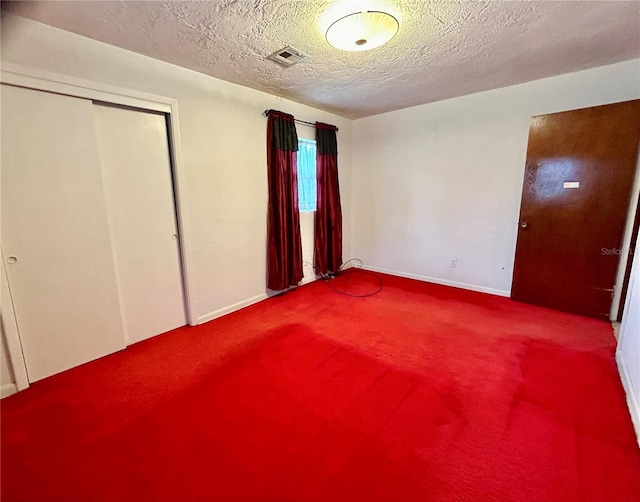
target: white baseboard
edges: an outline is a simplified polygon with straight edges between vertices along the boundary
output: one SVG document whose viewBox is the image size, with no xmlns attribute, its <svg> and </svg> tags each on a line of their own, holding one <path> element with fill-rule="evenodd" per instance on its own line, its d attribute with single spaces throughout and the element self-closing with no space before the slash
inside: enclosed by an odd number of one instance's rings
<svg viewBox="0 0 640 502">
<path fill-rule="evenodd" d="M 17 393 L 17 387 L 15 383 L 8 383 L 10 384 L 5 384 L 1 385 L 0 390 L 0 397 L 3 398 L 7 397 L 16 393 Z"/>
<path fill-rule="evenodd" d="M 465 283 L 453 281 L 421 275 L 394 270 L 378 267 L 366 266 L 362 269 L 383 273 L 422 281 L 441 285 L 448 286 L 495 295 L 505 297 L 510 297 L 510 291 L 491 288 Z"/>
<path fill-rule="evenodd" d="M 222 316 L 236 311 L 259 302 L 265 300 L 270 296 L 265 293 L 261 294 L 253 297 L 233 304 L 214 311 L 204 315 L 197 318 L 197 324 L 202 324 Z"/>
<path fill-rule="evenodd" d="M 308 284 L 317 280 L 319 276 L 309 276 L 311 277 L 303 278 L 298 287 L 301 286 Z"/>
<path fill-rule="evenodd" d="M 202 324 L 217 318 L 236 311 L 264 300 L 273 296 L 277 296 L 285 291 L 282 292 L 274 292 L 264 293 L 219 309 L 204 315 L 197 318 L 197 324 Z M 302 280 L 299 285 L 285 290 L 288 291 L 297 287 L 305 285 L 315 281 L 318 278 L 312 276 Z"/>
<path fill-rule="evenodd" d="M 616 353 L 616 360 L 623 387 L 625 391 L 627 403 L 635 430 L 638 443 L 640 447 L 640 404 L 637 400 L 628 371 L 624 362 L 619 353 Z"/>
<path fill-rule="evenodd" d="M 365 266 L 363 269 L 427 282 L 490 294 L 506 297 L 510 297 L 510 291 L 494 289 L 460 282 L 446 280 L 378 267 Z M 201 316 L 197 318 L 197 324 L 202 324 L 222 316 L 236 311 L 264 300 L 281 292 L 264 293 L 222 308 Z M 310 276 L 301 281 L 300 286 L 316 281 L 319 276 Z"/>
</svg>

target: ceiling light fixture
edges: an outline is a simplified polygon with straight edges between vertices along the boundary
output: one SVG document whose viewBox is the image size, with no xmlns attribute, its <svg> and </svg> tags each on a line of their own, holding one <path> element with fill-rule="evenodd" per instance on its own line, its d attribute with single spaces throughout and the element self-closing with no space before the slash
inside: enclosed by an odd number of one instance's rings
<svg viewBox="0 0 640 502">
<path fill-rule="evenodd" d="M 379 47 L 387 43 L 395 36 L 399 29 L 399 23 L 395 17 L 387 13 L 379 11 L 362 11 L 345 16 L 331 24 L 326 33 L 326 40 L 334 47 L 346 51 L 364 51 Z"/>
</svg>

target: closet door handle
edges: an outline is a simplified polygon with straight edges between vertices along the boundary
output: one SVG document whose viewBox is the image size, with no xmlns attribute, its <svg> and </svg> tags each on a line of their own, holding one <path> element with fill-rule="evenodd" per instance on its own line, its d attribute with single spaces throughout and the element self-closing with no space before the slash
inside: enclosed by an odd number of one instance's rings
<svg viewBox="0 0 640 502">
<path fill-rule="evenodd" d="M 7 263 L 11 264 L 15 264 L 18 260 L 16 256 L 9 256 L 7 259 Z"/>
</svg>

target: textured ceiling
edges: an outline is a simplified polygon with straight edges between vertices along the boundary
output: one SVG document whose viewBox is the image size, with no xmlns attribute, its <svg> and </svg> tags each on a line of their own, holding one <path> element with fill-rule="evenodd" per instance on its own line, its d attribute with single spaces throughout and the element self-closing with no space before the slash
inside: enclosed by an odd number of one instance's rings
<svg viewBox="0 0 640 502">
<path fill-rule="evenodd" d="M 396 0 L 363 2 L 356 0 L 219 0 L 187 2 L 178 1 L 10 2 L 2 4 L 4 10 L 88 37 L 236 83 L 307 104 L 351 118 L 356 118 L 616 62 L 640 56 L 640 2 L 594 1 L 472 1 Z M 329 46 L 323 36 L 328 24 L 342 15 L 362 9 L 365 4 L 370 11 L 381 8 L 395 14 L 401 23 L 398 35 L 386 46 L 366 52 L 346 53 Z M 309 61 L 286 69 L 264 58 L 288 44 L 312 55 Z"/>
</svg>

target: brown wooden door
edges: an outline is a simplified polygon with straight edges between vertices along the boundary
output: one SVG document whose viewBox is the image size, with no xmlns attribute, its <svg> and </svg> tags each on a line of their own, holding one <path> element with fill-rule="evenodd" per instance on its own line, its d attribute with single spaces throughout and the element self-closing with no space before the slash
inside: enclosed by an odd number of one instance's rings
<svg viewBox="0 0 640 502">
<path fill-rule="evenodd" d="M 530 128 L 511 296 L 514 300 L 600 318 L 608 318 L 637 158 L 640 133 L 640 100 L 533 117 Z"/>
</svg>

